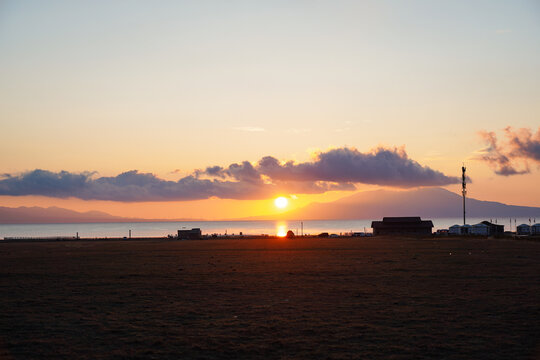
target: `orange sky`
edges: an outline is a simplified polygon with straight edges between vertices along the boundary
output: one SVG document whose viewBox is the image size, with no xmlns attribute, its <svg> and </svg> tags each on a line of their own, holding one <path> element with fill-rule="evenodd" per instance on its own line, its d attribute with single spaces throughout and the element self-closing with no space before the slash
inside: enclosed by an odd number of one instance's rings
<svg viewBox="0 0 540 360">
<path fill-rule="evenodd" d="M 80 211 L 100 210 L 116 216 L 152 219 L 198 219 L 211 220 L 234 219 L 273 215 L 303 207 L 312 202 L 329 202 L 354 194 L 350 192 L 334 191 L 329 193 L 314 195 L 296 195 L 295 199 L 289 197 L 289 205 L 284 209 L 278 209 L 274 204 L 274 199 L 260 200 L 239 200 L 213 199 L 193 201 L 149 202 L 130 203 L 109 201 L 87 201 L 73 198 L 67 199 L 61 199 L 39 196 L 25 196 L 21 197 L 9 196 L 2 196 L 2 206 L 16 207 L 21 206 L 39 206 L 44 207 L 55 206 Z M 540 190 L 526 195 L 517 186 L 506 189 L 506 184 L 501 184 L 493 181 L 479 186 L 474 183 L 468 186 L 468 196 L 480 200 L 499 201 L 509 204 L 529 206 L 539 206 Z M 460 195 L 461 190 L 459 185 L 444 187 Z M 375 190 L 381 188 L 376 186 L 364 186 L 362 191 Z M 489 195 L 496 191 L 502 195 L 495 199 Z"/>
<path fill-rule="evenodd" d="M 405 148 L 408 158 L 448 176 L 460 176 L 461 163 L 466 162 L 473 183 L 469 185 L 469 197 L 518 205 L 540 206 L 540 173 L 538 160 L 511 159 L 519 170 L 528 165 L 529 174 L 498 176 L 486 162 L 478 159 L 487 146 L 477 133 L 492 130 L 503 144 L 505 127 L 535 131 L 540 127 L 540 30 L 537 7 L 533 2 L 520 4 L 509 2 L 463 4 L 459 2 L 345 2 L 225 3 L 219 1 L 147 4 L 95 2 L 91 5 L 64 1 L 48 4 L 5 1 L 0 12 L 0 139 L 0 173 L 15 176 L 37 169 L 53 172 L 96 172 L 96 177 L 113 176 L 131 170 L 154 174 L 157 178 L 175 181 L 209 166 L 258 161 L 265 156 L 298 163 L 310 161 L 311 154 L 334 148 L 353 148 L 365 155 L 379 146 Z M 0 196 L 1 206 L 57 206 L 80 211 L 99 210 L 125 217 L 225 219 L 276 214 L 272 200 L 230 200 L 218 199 L 130 203 L 35 196 Z M 333 190 L 320 195 L 296 194 L 288 209 L 294 209 L 315 201 L 332 201 L 353 193 Z M 379 187 L 356 183 L 359 192 Z M 445 187 L 460 194 L 459 185 Z"/>
</svg>

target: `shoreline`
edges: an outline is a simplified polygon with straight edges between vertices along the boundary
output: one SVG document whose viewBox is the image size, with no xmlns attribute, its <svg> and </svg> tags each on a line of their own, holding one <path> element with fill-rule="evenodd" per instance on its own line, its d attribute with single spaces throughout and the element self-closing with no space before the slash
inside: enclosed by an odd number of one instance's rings
<svg viewBox="0 0 540 360">
<path fill-rule="evenodd" d="M 326 239 L 330 240 L 343 239 L 370 239 L 374 241 L 378 239 L 395 239 L 399 238 L 420 240 L 420 239 L 443 240 L 468 239 L 489 240 L 523 240 L 536 242 L 540 241 L 540 236 L 530 235 L 525 235 L 507 234 L 495 236 L 473 235 L 441 235 L 433 234 L 429 235 L 407 234 L 399 234 L 392 236 L 388 235 L 376 236 L 362 236 L 340 235 L 335 237 L 312 235 L 297 236 L 290 238 L 273 235 L 223 235 L 215 237 L 208 236 L 198 239 L 179 239 L 176 237 L 133 237 L 129 238 L 125 237 L 81 237 L 77 238 L 73 237 L 6 237 L 0 240 L 0 244 L 5 243 L 36 243 L 59 242 L 133 242 L 148 241 L 171 242 L 190 242 L 218 240 L 258 240 L 263 239 L 293 241 L 303 239 Z"/>
</svg>

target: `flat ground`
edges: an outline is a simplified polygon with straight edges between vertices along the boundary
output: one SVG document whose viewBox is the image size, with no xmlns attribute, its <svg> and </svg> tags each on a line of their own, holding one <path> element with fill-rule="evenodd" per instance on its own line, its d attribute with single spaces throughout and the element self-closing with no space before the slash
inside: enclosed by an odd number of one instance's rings
<svg viewBox="0 0 540 360">
<path fill-rule="evenodd" d="M 540 359 L 540 242 L 507 240 L 464 239 L 358 238 L 310 239 L 207 240 L 199 241 L 93 241 L 33 243 L 0 243 L 0 358 L 17 359 L 52 358 L 107 359 L 111 358 L 170 359 L 256 358 L 273 359 L 291 358 L 472 359 Z"/>
</svg>

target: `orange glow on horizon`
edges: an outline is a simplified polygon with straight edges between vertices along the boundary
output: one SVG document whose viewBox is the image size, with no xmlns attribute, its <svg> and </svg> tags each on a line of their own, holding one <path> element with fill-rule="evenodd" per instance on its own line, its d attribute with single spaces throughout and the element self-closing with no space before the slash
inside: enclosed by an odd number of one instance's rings
<svg viewBox="0 0 540 360">
<path fill-rule="evenodd" d="M 288 212 L 301 208 L 313 202 L 328 202 L 352 195 L 352 192 L 335 191 L 322 194 L 305 194 L 289 198 L 287 209 L 280 209 L 275 206 L 274 199 L 253 200 L 211 199 L 188 201 L 150 202 L 135 202 L 131 203 L 94 200 L 84 200 L 73 198 L 62 199 L 39 196 L 2 196 L 2 206 L 13 207 L 28 206 L 49 207 L 53 206 L 81 212 L 92 211 L 101 211 L 112 215 L 130 218 L 155 219 L 181 219 L 206 220 L 210 221 L 217 220 L 229 220 L 258 218 L 267 216 L 270 218 L 277 215 L 286 217 Z"/>
<path fill-rule="evenodd" d="M 380 189 L 398 189 L 363 185 L 356 192 L 340 191 L 334 191 L 321 194 L 299 194 L 288 198 L 287 208 L 283 209 L 276 207 L 274 203 L 275 199 L 249 200 L 211 199 L 188 201 L 152 202 L 135 202 L 131 203 L 93 200 L 89 201 L 73 198 L 62 199 L 39 196 L 1 196 L 2 206 L 14 208 L 23 206 L 30 207 L 34 206 L 45 207 L 53 206 L 80 212 L 93 211 L 102 211 L 111 215 L 129 218 L 154 219 L 172 219 L 215 220 L 263 219 L 279 218 L 283 220 L 287 219 L 289 213 L 315 202 L 320 203 L 332 202 L 358 193 Z M 534 177 L 529 178 L 516 177 L 506 179 L 490 178 L 490 182 L 486 184 L 475 178 L 469 186 L 471 197 L 479 200 L 496 201 L 504 202 L 512 205 L 531 206 L 538 206 L 538 200 L 540 193 L 540 188 L 536 187 L 528 193 L 526 199 L 519 188 L 524 186 L 524 180 L 533 181 Z M 444 187 L 456 194 L 460 194 L 460 186 L 457 184 Z M 512 185 L 503 193 L 501 189 L 508 184 Z M 497 193 L 497 197 L 492 196 L 493 191 Z"/>
</svg>

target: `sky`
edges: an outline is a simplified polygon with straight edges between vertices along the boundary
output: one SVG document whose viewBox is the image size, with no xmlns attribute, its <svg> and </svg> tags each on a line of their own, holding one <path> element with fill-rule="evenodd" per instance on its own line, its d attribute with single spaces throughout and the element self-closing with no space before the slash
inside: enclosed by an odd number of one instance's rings
<svg viewBox="0 0 540 360">
<path fill-rule="evenodd" d="M 267 215 L 378 188 L 408 189 L 420 186 L 442 186 L 459 194 L 462 163 L 467 165 L 469 197 L 518 205 L 540 206 L 540 4 L 536 1 L 118 1 L 4 1 L 0 2 L 0 198 L 1 206 L 58 206 L 80 211 L 98 210 L 129 217 L 219 219 Z M 287 209 L 275 208 L 273 201 L 278 195 L 290 199 Z"/>
</svg>

